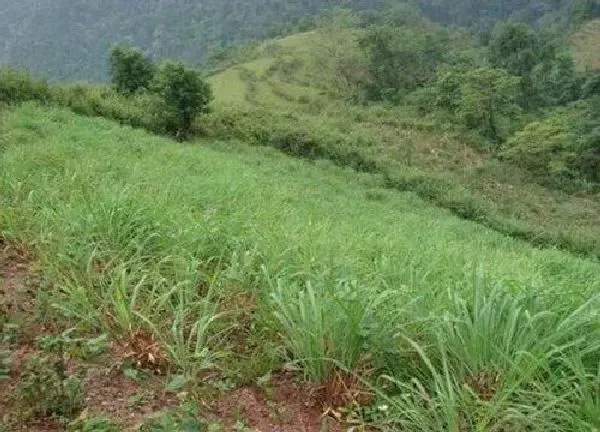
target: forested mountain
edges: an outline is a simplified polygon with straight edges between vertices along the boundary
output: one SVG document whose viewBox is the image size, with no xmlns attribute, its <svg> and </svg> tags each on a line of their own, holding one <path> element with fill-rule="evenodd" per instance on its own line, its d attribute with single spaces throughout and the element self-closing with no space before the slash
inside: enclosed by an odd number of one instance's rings
<svg viewBox="0 0 600 432">
<path fill-rule="evenodd" d="M 101 79 L 105 77 L 107 50 L 115 42 L 126 42 L 143 48 L 156 57 L 180 58 L 192 62 L 201 61 L 216 47 L 247 40 L 272 36 L 282 31 L 300 31 L 310 26 L 310 20 L 301 18 L 316 14 L 326 8 L 344 4 L 345 0 L 201 0 L 0 0 L 0 61 L 26 66 L 37 72 L 56 78 Z M 359 7 L 371 6 L 381 2 L 377 0 L 356 0 L 351 3 Z"/>
<path fill-rule="evenodd" d="M 490 29 L 498 21 L 510 19 L 546 25 L 556 24 L 562 27 L 567 27 L 573 23 L 577 23 L 600 14 L 600 1 L 595 0 L 464 0 L 417 0 L 423 11 L 433 20 L 444 23 L 472 27 L 485 31 Z"/>
<path fill-rule="evenodd" d="M 179 58 L 192 63 L 201 62 L 219 47 L 245 41 L 305 30 L 313 26 L 314 16 L 331 7 L 346 5 L 361 10 L 378 8 L 385 3 L 404 3 L 397 0 L 144 0 L 0 0 L 0 62 L 27 67 L 36 72 L 56 79 L 105 79 L 106 54 L 110 46 L 117 42 L 126 42 L 140 47 L 157 58 Z M 413 0 L 433 20 L 481 29 L 489 29 L 495 21 L 511 17 L 531 21 L 565 8 L 569 12 L 552 15 L 573 19 L 600 13 L 600 0 L 539 0 L 532 2 L 525 0 L 484 1 L 478 0 Z"/>
</svg>

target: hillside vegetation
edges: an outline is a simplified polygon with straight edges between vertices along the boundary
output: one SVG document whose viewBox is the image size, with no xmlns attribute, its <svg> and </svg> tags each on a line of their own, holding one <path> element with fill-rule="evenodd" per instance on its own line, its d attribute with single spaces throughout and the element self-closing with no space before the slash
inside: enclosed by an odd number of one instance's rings
<svg viewBox="0 0 600 432">
<path fill-rule="evenodd" d="M 422 197 L 456 212 L 459 216 L 476 220 L 500 231 L 543 245 L 557 245 L 575 251 L 597 254 L 600 249 L 600 233 L 596 220 L 600 210 L 600 202 L 594 193 L 573 194 L 564 189 L 547 187 L 537 182 L 530 171 L 498 158 L 484 146 L 469 144 L 476 137 L 464 135 L 443 116 L 422 114 L 415 104 L 396 107 L 376 106 L 365 107 L 349 104 L 343 95 L 356 92 L 356 85 L 344 78 L 340 63 L 356 55 L 355 69 L 360 59 L 359 54 L 347 54 L 354 47 L 347 42 L 357 35 L 348 30 L 326 28 L 314 32 L 296 35 L 264 44 L 255 49 L 253 59 L 236 65 L 209 77 L 215 91 L 215 112 L 204 120 L 204 132 L 218 136 L 223 134 L 261 145 L 270 145 L 295 154 L 303 154 L 307 157 L 325 157 L 344 165 L 350 165 L 359 170 L 383 174 L 388 187 L 415 191 Z M 460 47 L 469 45 L 459 39 L 455 43 Z"/>
<path fill-rule="evenodd" d="M 0 0 L 0 63 L 25 67 L 48 78 L 62 80 L 103 80 L 107 79 L 105 55 L 112 44 L 125 42 L 140 47 L 155 58 L 181 59 L 194 64 L 206 61 L 211 55 L 219 54 L 223 47 L 311 29 L 315 26 L 316 16 L 326 10 L 343 5 L 363 11 L 376 11 L 385 4 L 414 4 L 436 21 L 454 25 L 467 26 L 487 35 L 496 22 L 511 18 L 541 25 L 562 31 L 572 24 L 600 14 L 597 0 L 539 0 L 535 1 L 507 0 L 488 2 L 473 0 L 416 0 L 412 1 L 382 0 L 207 0 L 200 1 L 184 0 L 129 0 L 125 2 L 117 0 Z"/>
<path fill-rule="evenodd" d="M 327 384 L 319 400 L 331 407 L 348 406 L 341 419 L 364 422 L 382 430 L 464 430 L 507 428 L 514 430 L 584 430 L 597 424 L 596 375 L 586 375 L 598 348 L 596 300 L 586 300 L 600 288 L 599 265 L 558 251 L 541 250 L 455 217 L 409 194 L 382 189 L 375 175 L 358 175 L 325 163 L 311 164 L 265 149 L 207 141 L 195 146 L 177 144 L 101 120 L 84 119 L 64 110 L 25 105 L 5 115 L 0 164 L 2 205 L 0 212 L 2 241 L 31 260 L 31 291 L 14 292 L 35 315 L 7 309 L 2 316 L 7 343 L 20 344 L 36 336 L 40 350 L 15 377 L 17 387 L 11 399 L 9 421 L 26 422 L 45 414 L 69 422 L 85 407 L 90 384 L 112 362 L 120 363 L 128 378 L 149 391 L 162 391 L 141 375 L 145 369 L 163 376 L 168 389 L 180 392 L 180 406 L 142 420 L 147 430 L 171 430 L 176 424 L 226 426 L 231 419 L 213 416 L 215 411 L 191 409 L 210 397 L 218 406 L 223 388 L 260 382 L 268 396 L 277 383 L 268 379 L 292 360 L 307 382 Z M 89 407 L 70 427 L 131 421 L 126 416 L 109 417 L 102 405 Z M 44 364 L 70 364 L 64 376 L 43 368 Z M 44 389 L 58 381 L 70 384 L 55 394 Z M 2 267 L 4 279 L 9 276 L 6 260 Z M 237 424 L 255 427 L 242 417 Z M 560 400 L 561 410 L 550 409 Z M 40 335 L 29 332 L 48 328 Z"/>
<path fill-rule="evenodd" d="M 148 21 L 147 4 L 95 3 L 106 8 L 89 15 L 87 1 L 72 10 L 61 0 L 56 9 L 90 19 L 88 37 L 94 33 L 93 16 L 110 16 L 114 35 L 126 39 L 81 68 L 82 73 L 102 61 L 111 83 L 52 83 L 22 70 L 0 68 L 0 400 L 0 430 L 119 431 L 431 431 L 586 431 L 600 429 L 600 320 L 600 72 L 583 64 L 594 20 L 569 40 L 570 34 L 599 12 L 597 0 L 538 2 L 457 2 L 453 11 L 445 1 L 392 2 L 379 8 L 367 1 L 313 15 L 336 2 L 300 2 L 296 10 L 279 1 L 245 3 L 233 12 L 232 3 L 156 1 L 157 16 L 201 24 L 204 32 L 217 11 L 228 12 L 227 25 L 249 16 L 230 36 L 234 39 L 254 30 L 261 6 L 286 19 L 277 33 L 302 32 L 226 48 L 199 69 L 175 60 L 159 60 L 148 55 L 147 38 L 133 48 L 114 9 Z M 170 45 L 170 54 L 179 58 L 193 39 L 185 25 L 177 28 L 179 51 Z M 11 16 L 18 17 L 9 33 L 34 24 L 11 2 Z M 48 6 L 42 1 L 27 3 L 39 14 Z M 466 10 L 477 3 L 480 18 Z M 69 70 L 70 53 L 60 59 Z M 469 28 L 444 25 L 459 22 Z"/>
</svg>

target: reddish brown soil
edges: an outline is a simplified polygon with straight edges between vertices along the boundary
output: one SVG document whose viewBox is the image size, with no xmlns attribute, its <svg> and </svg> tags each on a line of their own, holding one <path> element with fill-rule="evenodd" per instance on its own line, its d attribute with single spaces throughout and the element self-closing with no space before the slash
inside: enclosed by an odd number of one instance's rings
<svg viewBox="0 0 600 432">
<path fill-rule="evenodd" d="M 290 374 L 283 373 L 278 375 L 264 388 L 244 387 L 231 392 L 211 402 L 212 417 L 222 423 L 227 431 L 234 431 L 241 424 L 253 431 L 262 432 L 336 432 L 341 430 L 340 424 L 324 414 L 325 409 L 315 391 L 295 383 Z M 52 432 L 65 430 L 65 427 L 50 419 L 37 419 L 27 424 L 20 424 L 14 419 L 20 407 L 11 399 L 19 384 L 19 373 L 23 362 L 28 356 L 37 353 L 33 341 L 35 335 L 52 331 L 52 325 L 41 325 L 35 322 L 35 293 L 29 290 L 26 281 L 28 269 L 26 251 L 3 246 L 0 240 L 0 311 L 6 318 L 19 320 L 24 325 L 27 332 L 32 331 L 31 337 L 21 337 L 17 345 L 10 346 L 0 340 L 0 350 L 10 351 L 11 365 L 10 378 L 0 384 L 0 419 L 10 431 Z M 109 366 L 120 363 L 113 353 L 101 366 L 69 360 L 66 365 L 68 372 L 84 376 L 85 416 L 106 415 L 119 424 L 124 431 L 137 429 L 145 416 L 178 405 L 177 396 L 165 392 L 163 378 L 154 376 L 141 383 L 126 378 L 119 369 Z M 240 309 L 253 305 L 252 299 L 240 296 Z"/>
<path fill-rule="evenodd" d="M 87 416 L 101 415 L 107 415 L 116 422 L 125 430 L 136 430 L 145 416 L 178 405 L 178 400 L 174 395 L 163 392 L 164 384 L 159 377 L 152 377 L 142 385 L 125 377 L 119 370 L 108 372 L 101 370 L 90 370 L 84 380 L 85 402 L 88 411 Z"/>
<path fill-rule="evenodd" d="M 19 405 L 12 399 L 19 384 L 19 375 L 23 361 L 37 351 L 32 341 L 37 335 L 47 332 L 53 326 L 44 326 L 35 323 L 35 295 L 27 287 L 26 279 L 28 271 L 27 254 L 16 248 L 1 247 L 0 252 L 0 313 L 11 321 L 16 320 L 25 327 L 20 329 L 20 337 L 16 346 L 0 341 L 0 351 L 8 351 L 10 355 L 10 377 L 0 384 L 0 421 L 6 425 L 9 431 L 31 431 L 35 432 L 62 431 L 66 428 L 49 418 L 38 419 L 22 425 L 18 419 Z M 165 394 L 163 390 L 164 384 L 161 379 L 152 377 L 142 388 L 139 384 L 124 377 L 122 373 L 113 369 L 68 360 L 66 366 L 68 373 L 86 376 L 83 380 L 87 415 L 103 414 L 107 415 L 120 424 L 124 430 L 133 429 L 140 424 L 143 417 L 147 415 L 177 404 L 176 396 Z M 105 363 L 109 365 L 116 362 L 110 360 Z"/>
<path fill-rule="evenodd" d="M 215 408 L 215 413 L 223 422 L 228 430 L 232 430 L 236 422 L 240 421 L 253 431 L 268 432 L 302 432 L 339 431 L 340 427 L 335 421 L 324 414 L 324 407 L 316 404 L 311 392 L 308 388 L 295 384 L 290 375 L 281 374 L 272 380 L 267 389 L 252 387 L 241 388 L 223 397 Z"/>
</svg>

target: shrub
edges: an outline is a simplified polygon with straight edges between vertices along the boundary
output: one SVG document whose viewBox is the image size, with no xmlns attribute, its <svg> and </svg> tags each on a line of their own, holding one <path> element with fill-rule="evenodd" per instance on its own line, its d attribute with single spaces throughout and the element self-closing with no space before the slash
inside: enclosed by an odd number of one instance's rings
<svg viewBox="0 0 600 432">
<path fill-rule="evenodd" d="M 590 104 L 584 103 L 567 109 L 558 110 L 548 117 L 542 120 L 528 124 L 522 131 L 518 132 L 506 142 L 505 147 L 501 153 L 501 157 L 527 170 L 542 179 L 569 180 L 586 180 L 594 182 L 599 180 L 598 176 L 600 139 L 600 129 L 596 126 L 597 120 Z"/>
<path fill-rule="evenodd" d="M 70 109 L 78 114 L 95 117 L 102 117 L 137 128 L 143 128 L 158 134 L 163 134 L 167 133 L 166 119 L 161 116 L 164 111 L 164 103 L 160 96 L 145 92 L 139 92 L 132 96 L 126 97 L 120 94 L 110 87 L 99 85 L 75 84 L 66 86 L 56 86 L 53 91 L 55 102 Z"/>
<path fill-rule="evenodd" d="M 11 104 L 35 100 L 44 103 L 51 101 L 51 93 L 48 85 L 46 81 L 33 78 L 27 71 L 19 71 L 7 68 L 0 68 L 0 102 Z"/>
<path fill-rule="evenodd" d="M 600 73 L 596 73 L 588 78 L 585 83 L 582 90 L 583 96 L 586 97 L 600 96 Z"/>
<path fill-rule="evenodd" d="M 24 421 L 34 418 L 52 415 L 65 418 L 69 418 L 83 407 L 84 401 L 82 383 L 76 376 L 65 376 L 63 358 L 52 355 L 41 355 L 33 354 L 26 360 L 21 371 L 20 385 L 16 392 L 16 398 L 23 406 L 22 416 Z"/>
<path fill-rule="evenodd" d="M 151 85 L 152 91 L 163 98 L 164 103 L 162 116 L 165 120 L 167 131 L 182 139 L 191 132 L 194 121 L 198 114 L 206 113 L 210 110 L 208 104 L 213 97 L 210 85 L 202 80 L 198 72 L 185 66 L 181 63 L 172 63 L 168 62 L 161 66 Z"/>
<path fill-rule="evenodd" d="M 594 129 L 591 133 L 584 137 L 587 150 L 577 155 L 577 157 L 571 162 L 571 167 L 581 173 L 584 178 L 596 183 L 600 183 L 600 127 Z"/>
<path fill-rule="evenodd" d="M 512 137 L 507 142 L 501 156 L 512 163 L 524 168 L 538 176 L 561 176 L 568 175 L 570 161 L 575 157 L 576 133 L 574 129 L 572 119 L 567 116 L 556 115 L 544 120 L 528 124 L 522 131 L 518 132 Z"/>
<path fill-rule="evenodd" d="M 148 89 L 155 73 L 155 67 L 151 59 L 143 54 L 140 50 L 118 45 L 113 48 L 110 53 L 110 75 L 113 83 L 118 92 L 126 95 L 130 95 L 135 93 L 141 89 Z"/>
</svg>

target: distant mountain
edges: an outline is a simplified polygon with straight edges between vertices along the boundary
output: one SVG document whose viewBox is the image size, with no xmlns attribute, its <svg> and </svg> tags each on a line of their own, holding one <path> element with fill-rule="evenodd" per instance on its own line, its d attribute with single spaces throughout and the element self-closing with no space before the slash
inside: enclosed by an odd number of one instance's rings
<svg viewBox="0 0 600 432">
<path fill-rule="evenodd" d="M 0 0 L 0 62 L 27 67 L 35 72 L 56 79 L 78 79 L 101 80 L 106 78 L 106 55 L 111 45 L 117 42 L 124 42 L 141 47 L 157 58 L 178 58 L 193 63 L 200 63 L 217 48 L 234 43 L 305 30 L 311 26 L 311 18 L 329 8 L 344 5 L 360 9 L 376 9 L 385 4 L 404 3 L 400 0 Z M 600 0 L 435 0 L 414 0 L 431 19 L 449 24 L 489 28 L 495 21 L 513 17 L 534 19 L 565 7 L 579 14 L 599 10 Z"/>
<path fill-rule="evenodd" d="M 126 42 L 143 48 L 156 57 L 180 58 L 192 63 L 202 61 L 214 48 L 236 42 L 269 37 L 279 32 L 300 31 L 311 23 L 305 17 L 317 14 L 327 8 L 347 4 L 358 7 L 368 7 L 383 3 L 378 0 L 357 0 L 349 2 L 342 0 L 82 0 L 0 0 L 0 62 L 29 67 L 36 72 L 58 79 L 103 79 L 106 75 L 106 57 L 109 47 L 116 42 Z"/>
</svg>

